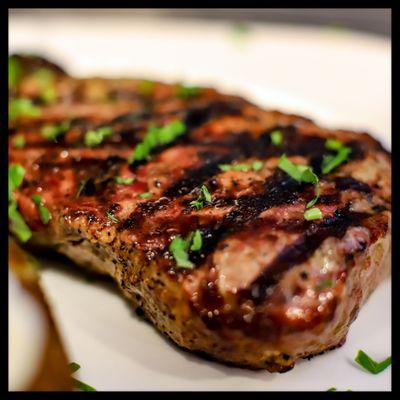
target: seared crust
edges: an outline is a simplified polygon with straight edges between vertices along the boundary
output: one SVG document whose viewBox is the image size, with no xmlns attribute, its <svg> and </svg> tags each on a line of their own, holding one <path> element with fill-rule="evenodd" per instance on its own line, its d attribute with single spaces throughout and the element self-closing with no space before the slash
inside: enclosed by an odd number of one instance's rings
<svg viewBox="0 0 400 400">
<path fill-rule="evenodd" d="M 74 79 L 60 72 L 56 80 L 58 98 L 55 104 L 42 106 L 28 73 L 10 95 L 31 97 L 41 108 L 41 116 L 34 118 L 23 117 L 11 122 L 12 136 L 23 135 L 26 142 L 25 149 L 14 149 L 10 140 L 10 161 L 22 164 L 26 170 L 24 183 L 15 194 L 21 212 L 34 233 L 32 243 L 53 247 L 79 264 L 110 275 L 117 281 L 124 294 L 143 310 L 146 317 L 180 346 L 209 355 L 221 361 L 248 367 L 282 372 L 291 368 L 297 359 L 314 355 L 343 343 L 349 327 L 362 305 L 389 267 L 391 202 L 390 156 L 377 141 L 365 133 L 322 129 L 306 118 L 261 109 L 238 97 L 223 95 L 205 87 L 194 96 L 181 98 L 177 86 L 155 83 L 145 92 L 139 80 Z M 178 119 L 185 121 L 186 133 L 174 143 L 156 149 L 152 159 L 129 166 L 126 160 L 151 124 L 163 125 Z M 312 165 L 321 182 L 321 195 L 318 205 L 323 215 L 322 220 L 304 221 L 305 204 L 315 195 L 312 185 L 297 182 L 276 167 L 282 152 L 296 163 Z M 184 235 L 199 228 L 203 238 L 202 250 L 189 255 L 196 268 L 190 270 L 178 269 L 167 247 L 176 235 Z M 324 155 L 329 154 L 324 145 L 328 138 L 338 139 L 352 149 L 350 160 L 326 175 L 322 174 L 319 166 Z M 69 130 L 54 142 L 46 140 L 40 134 L 42 123 L 72 120 Z M 86 132 L 100 126 L 110 126 L 114 132 L 96 147 L 86 148 L 83 139 Z M 53 216 L 48 225 L 44 226 L 30 197 L 38 192 Z M 233 163 L 248 164 L 256 160 L 264 163 L 259 171 L 221 171 L 218 165 Z M 198 210 L 189 205 L 198 197 L 201 184 L 206 184 L 212 195 L 213 202 Z M 278 128 L 284 140 L 277 146 L 270 142 L 270 133 Z M 116 184 L 116 175 L 136 179 L 129 185 Z M 138 195 L 149 191 L 152 197 L 144 199 Z M 81 181 L 87 183 L 80 192 Z M 111 212 L 117 219 L 106 217 Z"/>
</svg>

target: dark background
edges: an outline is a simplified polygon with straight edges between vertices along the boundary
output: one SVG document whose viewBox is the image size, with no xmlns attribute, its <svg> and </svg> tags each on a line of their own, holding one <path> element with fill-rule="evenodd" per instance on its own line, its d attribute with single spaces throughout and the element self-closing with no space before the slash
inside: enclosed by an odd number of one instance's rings
<svg viewBox="0 0 400 400">
<path fill-rule="evenodd" d="M 55 13 L 68 14 L 87 15 L 105 14 L 114 16 L 119 14 L 125 17 L 130 13 L 136 15 L 144 15 L 149 16 L 153 15 L 169 17 L 209 19 L 216 19 L 236 21 L 277 22 L 295 24 L 303 24 L 324 26 L 329 25 L 333 27 L 359 30 L 387 36 L 391 36 L 391 9 L 387 8 L 378 8 L 374 9 L 362 8 L 357 9 L 335 8 L 328 9 L 324 8 L 302 8 L 294 9 L 286 8 L 276 9 L 58 9 L 48 10 L 28 9 L 16 9 L 10 10 L 10 14 Z"/>
</svg>

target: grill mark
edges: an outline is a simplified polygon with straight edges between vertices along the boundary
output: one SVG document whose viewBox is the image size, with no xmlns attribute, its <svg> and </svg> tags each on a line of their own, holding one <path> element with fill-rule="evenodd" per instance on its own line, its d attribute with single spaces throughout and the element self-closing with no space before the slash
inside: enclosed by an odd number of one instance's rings
<svg viewBox="0 0 400 400">
<path fill-rule="evenodd" d="M 294 266 L 306 261 L 322 243 L 326 238 L 331 237 L 342 238 L 345 234 L 348 228 L 360 222 L 364 219 L 371 216 L 370 214 L 349 212 L 348 208 L 343 208 L 335 211 L 334 215 L 326 218 L 319 224 L 311 223 L 309 227 L 302 236 L 298 239 L 293 244 L 286 246 L 251 285 L 249 289 L 243 290 L 241 294 L 244 298 L 251 298 L 257 305 L 267 297 L 269 288 L 277 283 L 284 272 L 286 272 Z"/>
<path fill-rule="evenodd" d="M 158 154 L 169 148 L 179 144 L 191 143 L 200 144 L 206 144 L 201 141 L 194 141 L 190 136 L 191 131 L 199 127 L 211 119 L 214 118 L 227 115 L 240 115 L 242 110 L 242 105 L 237 102 L 221 101 L 216 101 L 203 107 L 195 107 L 184 110 L 179 109 L 174 112 L 174 110 L 171 114 L 179 115 L 180 111 L 183 114 L 181 118 L 185 124 L 186 128 L 186 133 L 174 141 L 163 146 L 159 146 L 153 149 L 151 153 L 153 156 Z M 146 159 L 130 165 L 131 170 L 134 170 L 137 166 L 146 164 L 149 161 Z M 214 145 L 219 143 L 207 143 L 210 145 Z"/>
<path fill-rule="evenodd" d="M 269 132 L 274 128 L 255 139 L 247 132 L 237 135 L 231 136 L 229 141 L 217 143 L 227 148 L 233 147 L 235 150 L 223 155 L 211 151 L 200 154 L 206 162 L 200 168 L 187 170 L 187 174 L 164 192 L 164 197 L 172 199 L 188 193 L 219 172 L 219 164 L 232 162 L 240 158 L 252 157 L 252 156 L 264 158 L 270 156 L 277 156 L 284 152 L 289 155 L 298 154 L 315 157 L 320 157 L 319 152 L 327 152 L 325 148 L 325 137 L 298 135 L 295 126 L 281 128 L 284 137 L 283 146 L 271 146 Z M 249 196 L 238 200 L 238 208 L 227 215 L 220 227 L 209 233 L 205 231 L 208 238 L 218 243 L 233 225 L 241 226 L 248 220 L 253 220 L 264 210 L 263 201 L 269 201 L 265 194 L 258 196 Z M 151 201 L 143 204 L 126 220 L 121 224 L 121 229 L 129 229 L 133 224 L 137 227 L 142 219 L 152 213 L 157 211 L 159 204 Z M 105 189 L 110 178 L 105 178 L 88 185 L 84 194 L 93 195 Z M 117 157 L 100 160 L 99 167 L 108 171 L 113 165 L 113 161 L 122 163 L 126 160 Z M 93 168 L 94 159 L 74 159 L 68 166 L 81 166 L 87 164 Z M 289 202 L 294 200 L 293 192 L 288 191 L 286 195 Z M 42 163 L 43 168 L 54 167 L 55 163 Z M 137 115 L 132 114 L 125 117 L 135 119 Z M 272 186 L 271 191 L 272 197 L 275 190 Z M 205 253 L 213 250 L 210 246 L 204 246 L 211 249 Z M 216 142 L 212 142 L 207 145 L 215 145 Z M 209 109 L 205 114 L 209 116 Z M 165 150 L 165 146 L 159 150 Z"/>
<path fill-rule="evenodd" d="M 204 165 L 193 169 L 188 169 L 184 177 L 180 179 L 163 192 L 166 197 L 174 198 L 189 193 L 194 189 L 206 181 L 211 179 L 214 175 L 220 172 L 219 164 L 228 164 L 242 158 L 255 157 L 266 157 L 268 150 L 268 144 L 266 135 L 262 135 L 256 139 L 252 138 L 248 132 L 244 132 L 225 142 L 209 142 L 205 145 L 210 146 L 220 145 L 231 151 L 227 154 L 221 155 L 211 151 L 200 153 L 204 160 Z"/>
<path fill-rule="evenodd" d="M 288 156 L 300 155 L 311 158 L 310 164 L 315 164 L 318 160 L 318 166 L 314 165 L 314 170 L 320 173 L 320 166 L 323 156 L 329 152 L 325 147 L 326 138 L 318 136 L 308 136 L 299 134 L 294 126 L 286 127 L 275 127 L 262 134 L 257 138 L 253 138 L 249 132 L 233 135 L 228 135 L 228 140 L 224 142 L 222 141 L 204 143 L 204 145 L 219 145 L 231 150 L 229 155 L 219 161 L 209 161 L 215 158 L 210 151 L 208 158 L 205 158 L 205 162 L 210 164 L 206 167 L 200 167 L 196 169 L 188 169 L 187 174 L 164 191 L 164 195 L 173 198 L 188 193 L 204 182 L 215 174 L 219 172 L 218 164 L 225 163 L 231 163 L 237 160 L 253 157 L 265 159 L 272 157 L 279 157 L 283 152 Z M 276 129 L 282 130 L 283 136 L 283 142 L 281 146 L 275 146 L 271 144 L 270 132 Z M 363 156 L 359 151 L 354 151 L 351 158 L 355 158 Z"/>
<path fill-rule="evenodd" d="M 343 177 L 339 177 L 335 179 L 335 184 L 337 189 L 342 190 L 355 190 L 359 192 L 368 193 L 372 192 L 371 191 L 371 187 L 367 184 L 363 182 L 357 180 L 350 176 L 347 176 Z"/>
<path fill-rule="evenodd" d="M 186 109 L 179 108 L 166 113 L 152 114 L 145 110 L 135 113 L 131 113 L 118 117 L 107 123 L 101 124 L 104 126 L 112 126 L 116 131 L 111 135 L 105 139 L 102 143 L 109 143 L 117 147 L 129 145 L 135 146 L 142 138 L 142 132 L 147 129 L 148 124 L 158 119 L 156 118 L 175 117 L 184 121 L 186 127 L 186 134 L 182 136 L 178 139 L 164 146 L 160 146 L 152 150 L 152 155 L 158 154 L 168 148 L 177 144 L 191 142 L 190 137 L 190 132 L 207 122 L 211 119 L 229 115 L 240 115 L 243 107 L 236 102 L 228 101 L 213 101 L 205 106 Z M 145 161 L 136 164 L 136 165 L 145 163 Z"/>
<path fill-rule="evenodd" d="M 272 156 L 279 157 L 283 152 L 289 156 L 300 155 L 322 159 L 323 155 L 329 153 L 325 146 L 326 139 L 322 137 L 301 135 L 293 125 L 286 127 L 275 127 L 255 138 L 251 136 L 249 132 L 233 135 L 228 135 L 228 141 L 209 142 L 204 145 L 209 147 L 219 145 L 226 148 L 229 152 L 222 155 L 213 151 L 202 151 L 199 155 L 204 159 L 204 164 L 198 168 L 188 169 L 185 175 L 164 191 L 162 195 L 163 201 L 161 207 L 163 207 L 175 198 L 188 194 L 203 183 L 212 189 L 215 175 L 220 172 L 219 164 L 231 163 L 242 158 L 256 157 L 265 159 Z M 276 190 L 280 193 L 284 191 L 282 187 L 277 189 L 272 185 L 260 196 L 248 196 L 238 200 L 237 211 L 233 211 L 227 215 L 225 220 L 218 229 L 205 229 L 205 233 L 209 239 L 217 243 L 225 236 L 229 219 L 239 224 L 240 219 L 254 220 L 258 214 L 269 207 L 263 208 L 264 201 L 270 202 L 271 206 L 283 204 L 295 200 L 294 195 L 296 191 L 292 192 L 288 190 L 280 195 L 286 195 L 287 200 L 277 201 L 275 205 L 271 200 Z M 159 211 L 160 204 L 158 200 L 145 202 L 127 218 L 121 225 L 121 230 L 140 227 L 144 219 L 149 217 L 153 213 Z M 271 145 L 270 132 L 276 129 L 281 129 L 283 136 L 283 142 L 281 146 Z M 338 201 L 337 195 L 321 197 L 321 202 L 325 204 L 332 204 Z M 279 186 L 282 182 L 276 176 L 282 177 L 282 171 L 277 171 L 271 180 Z M 217 199 L 218 206 L 228 205 L 232 204 L 232 200 L 226 199 Z M 251 217 L 245 213 L 246 208 L 251 210 Z M 296 186 L 291 178 L 288 178 L 292 186 Z M 206 251 L 202 257 L 212 251 L 210 246 L 210 251 Z M 268 190 L 272 191 L 269 195 Z"/>
<path fill-rule="evenodd" d="M 194 189 L 199 186 L 220 171 L 219 169 L 219 165 L 225 163 L 231 163 L 236 157 L 236 153 L 233 152 L 229 154 L 221 154 L 210 152 L 203 155 L 204 164 L 198 168 L 188 169 L 184 177 L 179 180 L 167 189 L 165 191 L 163 195 L 172 199 L 189 193 Z"/>
<path fill-rule="evenodd" d="M 203 160 L 204 164 L 197 168 L 188 169 L 183 177 L 174 183 L 162 193 L 162 197 L 164 200 L 162 206 L 175 198 L 189 193 L 204 183 L 211 187 L 213 182 L 208 183 L 214 175 L 220 172 L 219 165 L 230 163 L 240 158 L 255 156 L 265 156 L 264 148 L 268 146 L 265 134 L 254 141 L 251 137 L 249 133 L 245 132 L 237 136 L 236 140 L 227 143 L 219 142 L 210 142 L 206 145 L 211 149 L 208 151 L 202 151 L 198 153 Z M 155 201 L 149 201 L 143 204 L 128 217 L 121 226 L 121 230 L 128 229 L 134 226 L 137 227 L 142 224 L 142 220 L 158 210 L 160 206 L 159 200 Z M 223 154 L 210 150 L 219 145 L 228 152 Z M 230 150 L 231 146 L 234 150 Z M 240 143 L 242 145 L 235 145 Z"/>
<path fill-rule="evenodd" d="M 97 147 L 101 147 L 106 144 L 112 145 L 116 149 L 123 147 L 136 145 L 142 138 L 142 134 L 149 124 L 155 121 L 159 118 L 171 117 L 175 116 L 184 121 L 187 127 L 187 131 L 185 135 L 178 140 L 173 142 L 168 145 L 159 147 L 153 150 L 151 154 L 158 154 L 167 148 L 179 143 L 190 141 L 189 136 L 191 130 L 199 127 L 211 119 L 231 115 L 240 115 L 242 110 L 242 105 L 237 102 L 218 100 L 201 107 L 194 107 L 187 109 L 181 108 L 164 113 L 152 114 L 146 110 L 142 110 L 134 113 L 127 113 L 95 126 L 89 125 L 85 119 L 81 119 L 78 123 L 74 123 L 74 127 L 80 127 L 82 131 L 78 139 L 70 143 L 65 142 L 61 136 L 58 143 L 47 141 L 33 144 L 28 147 L 56 147 L 60 145 L 64 147 L 77 147 L 84 146 L 83 138 L 86 131 L 105 126 L 109 126 L 113 128 L 113 134 L 104 138 L 103 142 Z"/>
<path fill-rule="evenodd" d="M 108 186 L 109 183 L 114 181 L 114 176 L 118 175 L 118 169 L 126 160 L 117 156 L 110 156 L 105 159 L 79 158 L 81 159 L 72 158 L 66 162 L 62 163 L 54 162 L 45 162 L 39 163 L 42 173 L 57 167 L 59 170 L 68 169 L 72 169 L 78 173 L 83 171 L 82 178 L 78 183 L 77 186 L 85 182 L 84 186 L 80 193 L 80 196 L 93 196 L 102 194 Z M 102 202 L 106 202 L 105 198 Z"/>
<path fill-rule="evenodd" d="M 244 103 L 237 100 L 217 100 L 205 106 L 201 107 L 193 107 L 188 109 L 184 111 L 184 115 L 183 119 L 185 123 L 189 130 L 196 128 L 204 124 L 212 119 L 221 117 L 226 116 L 241 115 Z"/>
<path fill-rule="evenodd" d="M 130 113 L 126 113 L 119 116 L 111 120 L 109 123 L 110 126 L 129 124 L 134 124 L 141 120 L 145 119 L 149 119 L 151 118 L 151 114 L 145 111 L 141 111 L 141 112 Z"/>
<path fill-rule="evenodd" d="M 340 200 L 340 196 L 339 193 L 335 193 L 331 194 L 321 195 L 318 200 L 318 204 L 331 205 L 338 204 Z"/>
<path fill-rule="evenodd" d="M 265 180 L 264 187 L 264 191 L 258 195 L 254 195 L 244 196 L 238 199 L 236 208 L 224 216 L 221 222 L 200 229 L 202 233 L 203 243 L 201 251 L 191 254 L 191 258 L 194 263 L 197 263 L 204 259 L 215 250 L 224 238 L 228 235 L 238 231 L 257 220 L 259 215 L 266 210 L 278 206 L 295 203 L 303 189 L 308 186 L 297 182 L 279 170 L 276 170 L 274 174 Z M 294 228 L 289 225 L 288 229 Z"/>
</svg>

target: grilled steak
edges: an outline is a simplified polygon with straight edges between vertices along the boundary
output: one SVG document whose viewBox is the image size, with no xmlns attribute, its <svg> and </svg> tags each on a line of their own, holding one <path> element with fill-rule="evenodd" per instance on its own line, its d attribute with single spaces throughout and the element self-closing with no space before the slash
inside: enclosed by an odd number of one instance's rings
<svg viewBox="0 0 400 400">
<path fill-rule="evenodd" d="M 75 79 L 53 64 L 36 57 L 15 56 L 12 62 L 18 73 L 10 89 L 10 164 L 20 164 L 25 170 L 23 182 L 13 191 L 14 203 L 33 233 L 29 242 L 37 246 L 46 246 L 66 255 L 77 263 L 113 277 L 126 297 L 161 331 L 182 347 L 207 354 L 221 361 L 247 367 L 282 372 L 291 368 L 297 359 L 311 356 L 342 344 L 361 306 L 389 268 L 391 203 L 390 154 L 368 134 L 321 128 L 308 119 L 275 111 L 266 111 L 239 97 L 221 94 L 210 88 L 199 88 L 128 79 Z M 29 111 L 17 106 L 22 97 Z"/>
</svg>

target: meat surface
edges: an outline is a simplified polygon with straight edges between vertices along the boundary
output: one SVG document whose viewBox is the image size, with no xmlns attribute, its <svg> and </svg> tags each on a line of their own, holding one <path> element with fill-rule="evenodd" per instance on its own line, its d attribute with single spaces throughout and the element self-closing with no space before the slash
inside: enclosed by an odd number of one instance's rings
<svg viewBox="0 0 400 400">
<path fill-rule="evenodd" d="M 9 163 L 24 166 L 24 181 L 13 193 L 18 209 L 33 233 L 29 243 L 54 249 L 81 265 L 111 276 L 134 306 L 142 309 L 147 319 L 180 346 L 193 351 L 204 353 L 220 361 L 251 368 L 283 372 L 293 367 L 296 360 L 315 355 L 343 344 L 350 326 L 362 305 L 390 267 L 391 157 L 374 138 L 365 133 L 323 129 L 307 118 L 262 109 L 239 97 L 222 94 L 210 88 L 200 88 L 128 79 L 77 79 L 69 76 L 60 67 L 36 57 L 14 56 L 19 75 L 10 89 L 10 103 L 27 98 L 39 112 L 14 114 L 10 120 Z M 296 166 L 311 166 L 320 183 L 296 179 L 280 167 L 282 153 Z M 326 174 L 320 166 L 340 153 L 326 146 L 329 139 L 349 149 L 349 156 Z M 45 96 L 37 71 L 50 70 L 52 96 Z M 312 207 L 320 210 L 320 218 L 304 218 L 308 203 L 315 198 L 318 187 L 321 193 Z M 45 223 L 33 195 L 41 196 L 41 205 L 51 213 L 51 219 Z M 164 142 L 151 142 L 150 133 L 157 130 L 162 132 Z M 184 244 L 176 254 L 173 249 L 179 237 Z M 194 245 L 194 232 L 201 236 L 200 248 Z M 52 127 L 58 129 L 57 135 L 45 135 Z M 187 258 L 185 267 L 179 264 L 179 255 Z M 99 140 L 89 143 L 88 131 Z"/>
</svg>

